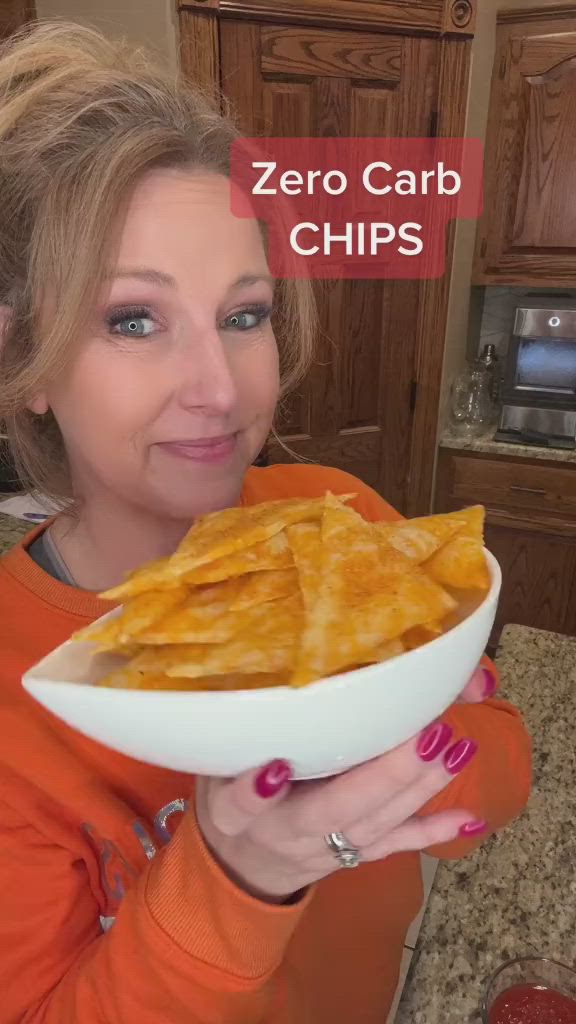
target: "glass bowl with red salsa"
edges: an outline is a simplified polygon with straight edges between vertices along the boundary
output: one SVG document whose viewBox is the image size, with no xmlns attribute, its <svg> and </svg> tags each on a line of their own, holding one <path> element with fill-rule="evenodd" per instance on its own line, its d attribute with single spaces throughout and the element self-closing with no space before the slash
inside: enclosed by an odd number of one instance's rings
<svg viewBox="0 0 576 1024">
<path fill-rule="evenodd" d="M 492 976 L 488 983 L 482 1007 L 482 1024 L 576 1024 L 576 970 L 568 966 L 543 957 L 525 957 L 512 960 L 502 965 Z"/>
</svg>

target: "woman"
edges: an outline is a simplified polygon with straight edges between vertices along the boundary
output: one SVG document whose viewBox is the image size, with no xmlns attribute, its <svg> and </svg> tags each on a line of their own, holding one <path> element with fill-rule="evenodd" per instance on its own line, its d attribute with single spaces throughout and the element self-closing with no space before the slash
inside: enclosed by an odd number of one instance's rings
<svg viewBox="0 0 576 1024">
<path fill-rule="evenodd" d="M 350 1020 L 382 1024 L 394 991 L 405 930 L 418 911 L 421 889 L 417 850 L 432 847 L 439 856 L 460 856 L 522 809 L 529 789 L 529 742 L 515 710 L 491 698 L 497 684 L 490 668 L 478 669 L 457 706 L 405 746 L 333 780 L 290 786 L 290 766 L 279 760 L 231 781 L 193 778 L 134 762 L 76 734 L 32 702 L 19 685 L 23 670 L 109 606 L 96 596 L 141 563 L 171 553 L 198 515 L 233 505 L 289 496 L 356 490 L 355 507 L 370 521 L 397 516 L 372 490 L 339 471 L 306 465 L 250 468 L 269 432 L 280 388 L 277 347 L 270 319 L 276 302 L 290 346 L 282 354 L 284 389 L 300 375 L 308 357 L 309 293 L 304 284 L 273 286 L 258 224 L 229 214 L 227 164 L 234 128 L 192 90 L 176 85 L 137 54 L 76 26 L 47 24 L 9 43 L 0 60 L 0 167 L 4 214 L 0 227 L 0 294 L 3 328 L 0 410 L 24 479 L 63 501 L 63 511 L 6 556 L 0 568 L 1 689 L 0 820 L 0 979 L 2 1024 L 214 1024 L 342 1024 Z M 342 832 L 357 870 L 339 871 L 346 858 L 330 834 Z"/>
</svg>

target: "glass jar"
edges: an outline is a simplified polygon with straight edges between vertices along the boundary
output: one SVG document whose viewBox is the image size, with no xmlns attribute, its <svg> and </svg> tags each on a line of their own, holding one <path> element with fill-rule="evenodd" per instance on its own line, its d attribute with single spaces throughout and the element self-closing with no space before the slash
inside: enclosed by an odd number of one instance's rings
<svg viewBox="0 0 576 1024">
<path fill-rule="evenodd" d="M 494 402 L 491 376 L 480 363 L 466 367 L 454 380 L 451 387 L 450 414 L 452 429 L 460 436 L 472 438 L 482 435 L 495 425 L 498 417 L 498 405 Z"/>
<path fill-rule="evenodd" d="M 479 362 L 488 374 L 490 378 L 490 383 L 492 398 L 495 405 L 500 407 L 501 393 L 500 367 L 495 344 L 485 344 L 479 358 Z"/>
<path fill-rule="evenodd" d="M 502 965 L 488 981 L 482 1004 L 482 1024 L 508 1024 L 515 1020 L 519 1024 L 533 1022 L 572 1021 L 576 1015 L 576 973 L 573 968 L 544 957 L 519 957 Z"/>
</svg>

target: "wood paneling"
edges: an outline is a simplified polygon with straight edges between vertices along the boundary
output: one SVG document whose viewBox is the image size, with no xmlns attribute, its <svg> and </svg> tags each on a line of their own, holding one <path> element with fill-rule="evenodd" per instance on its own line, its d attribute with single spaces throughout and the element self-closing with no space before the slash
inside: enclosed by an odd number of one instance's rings
<svg viewBox="0 0 576 1024">
<path fill-rule="evenodd" d="M 504 24 L 509 23 L 517 24 L 519 20 L 524 24 L 532 22 L 540 22 L 544 21 L 549 23 L 553 18 L 564 19 L 568 17 L 574 16 L 574 5 L 573 0 L 569 3 L 547 4 L 543 4 L 540 8 L 534 7 L 502 9 L 497 12 L 497 20 L 498 24 Z"/>
<path fill-rule="evenodd" d="M 477 0 L 379 0 L 178 0 L 181 9 L 214 11 L 222 18 L 257 20 L 261 22 L 271 21 L 277 24 L 297 24 L 303 26 L 310 24 L 321 27 L 337 26 L 343 28 L 362 30 L 440 35 L 447 33 L 472 37 L 474 30 Z"/>
<path fill-rule="evenodd" d="M 36 17 L 36 13 L 34 0 L 1 0 L 0 5 L 0 39 L 6 38 L 12 33 Z"/>
<path fill-rule="evenodd" d="M 378 470 L 378 455 L 380 451 L 380 439 L 378 430 L 345 431 L 339 434 L 322 438 L 298 437 L 288 439 L 287 444 L 296 447 L 299 456 L 324 465 L 337 466 L 359 477 L 377 490 L 379 485 Z M 270 461 L 283 463 L 295 461 L 291 451 L 271 440 L 269 447 Z"/>
<path fill-rule="evenodd" d="M 399 82 L 401 74 L 401 43 L 398 39 L 383 37 L 381 43 L 369 34 L 353 33 L 342 39 L 342 32 L 325 30 L 320 33 L 315 29 L 263 27 L 261 34 L 262 53 L 261 62 L 262 74 L 313 75 L 367 80 L 372 79 L 382 82 Z"/>
<path fill-rule="evenodd" d="M 498 460 L 490 458 L 478 459 L 454 455 L 452 459 L 452 494 L 457 500 L 468 504 L 476 501 L 491 507 L 500 507 L 563 516 L 576 517 L 576 472 L 569 468 L 559 468 L 557 464 L 544 465 L 540 462 L 523 461 L 511 462 L 507 459 Z"/>
<path fill-rule="evenodd" d="M 439 456 L 435 507 L 439 512 L 455 510 L 476 503 L 483 503 L 487 510 L 486 543 L 501 565 L 503 575 L 503 585 L 492 642 L 496 642 L 503 625 L 515 623 L 576 635 L 576 464 L 563 466 L 532 459 L 487 456 L 441 449 Z"/>
<path fill-rule="evenodd" d="M 446 268 L 443 277 L 423 282 L 418 309 L 416 366 L 413 379 L 414 389 L 414 421 L 409 459 L 410 473 L 407 490 L 406 514 L 411 515 L 423 514 L 429 507 L 432 494 L 438 413 L 448 303 L 456 224 L 453 220 L 446 231 Z M 460 100 L 467 92 L 471 53 L 471 43 L 461 41 L 457 47 L 444 40 L 441 45 L 437 97 L 435 104 L 438 116 L 436 131 L 439 137 L 462 137 L 465 133 L 466 107 Z M 420 124 L 419 131 L 425 134 Z"/>
<path fill-rule="evenodd" d="M 202 11 L 195 14 L 180 12 L 179 21 L 181 45 L 180 56 L 183 69 L 188 72 L 194 83 L 204 89 L 208 94 L 217 95 L 220 86 L 219 77 L 219 68 L 220 62 L 218 32 L 218 27 L 216 19 Z"/>
<path fill-rule="evenodd" d="M 486 146 L 485 177 L 485 211 L 478 228 L 474 275 L 475 283 L 542 284 L 553 286 L 572 286 L 576 270 L 576 61 L 576 9 L 572 6 L 531 12 L 518 11 L 501 18 L 498 30 Z"/>
<path fill-rule="evenodd" d="M 428 10 L 438 16 L 436 39 L 419 34 L 427 5 L 400 4 L 410 34 L 384 29 L 391 5 L 333 0 L 326 28 L 314 21 L 322 2 L 259 4 L 211 3 L 204 10 L 218 27 L 219 74 L 223 91 L 247 135 L 329 137 L 462 136 L 470 56 L 469 40 L 441 37 L 446 18 L 474 13 L 452 3 L 429 1 Z M 320 325 L 315 362 L 299 392 L 283 404 L 278 430 L 282 443 L 302 457 L 347 468 L 372 485 L 403 512 L 417 514 L 430 508 L 438 406 L 454 228 L 448 229 L 446 273 L 442 279 L 425 281 L 337 280 L 315 282 Z M 195 30 L 198 15 L 188 8 L 180 13 L 184 35 Z M 350 29 L 363 6 L 378 20 L 378 30 L 366 19 L 360 31 Z M 192 79 L 195 75 L 195 48 L 183 49 L 184 69 Z M 271 443 L 270 458 L 291 458 L 281 445 Z M 245 15 L 249 7 L 254 17 L 231 17 L 232 10 Z M 280 338 L 282 349 L 291 339 Z"/>
<path fill-rule="evenodd" d="M 492 525 L 489 517 L 486 532 L 486 543 L 497 559 L 502 569 L 504 584 L 497 614 L 496 629 L 500 633 L 505 624 L 514 623 L 574 635 L 576 631 L 576 538 L 569 540 L 560 536 L 518 528 L 503 528 Z"/>
<path fill-rule="evenodd" d="M 458 33 L 462 35 L 471 35 L 474 29 L 476 12 L 476 4 L 471 0 L 446 0 L 444 7 L 443 21 L 442 26 L 444 32 L 449 33 Z"/>
<path fill-rule="evenodd" d="M 315 283 L 320 326 L 315 363 L 296 402 L 290 402 L 280 427 L 282 440 L 299 455 L 353 470 L 400 508 L 407 509 L 412 445 L 413 397 L 420 311 L 430 282 L 403 282 L 332 280 Z M 225 20 L 220 27 L 222 76 L 226 92 L 239 112 L 246 134 L 333 136 L 427 135 L 437 94 L 442 43 L 429 39 L 377 36 L 342 31 L 275 28 Z M 437 336 L 427 324 L 425 334 L 427 348 L 440 347 L 439 368 L 443 343 L 443 317 L 436 315 Z M 431 461 L 434 443 L 431 434 L 424 443 Z M 247 51 L 259 56 L 259 61 L 245 62 Z M 350 462 L 354 451 L 357 463 Z"/>
</svg>

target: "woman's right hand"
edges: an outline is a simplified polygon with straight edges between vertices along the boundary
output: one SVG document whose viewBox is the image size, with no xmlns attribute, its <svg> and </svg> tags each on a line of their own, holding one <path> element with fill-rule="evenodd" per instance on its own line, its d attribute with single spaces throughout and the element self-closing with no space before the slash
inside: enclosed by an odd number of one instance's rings
<svg viewBox="0 0 576 1024">
<path fill-rule="evenodd" d="M 327 834 L 341 831 L 366 861 L 378 860 L 398 852 L 419 850 L 455 839 L 459 835 L 477 835 L 486 827 L 464 808 L 418 818 L 417 813 L 469 763 L 476 751 L 475 741 L 466 739 L 453 743 L 450 727 L 440 721 L 427 728 L 421 736 L 340 776 L 324 780 L 290 783 L 290 764 L 276 760 L 259 771 L 246 772 L 233 781 L 199 777 L 196 789 L 196 814 L 208 848 L 232 880 L 247 892 L 266 901 L 281 903 L 300 890 L 337 870 L 341 866 L 324 839 Z"/>
</svg>

